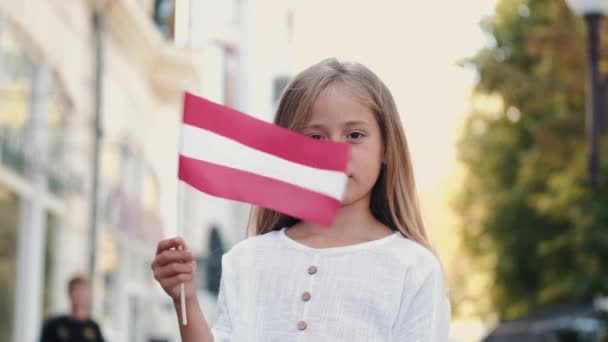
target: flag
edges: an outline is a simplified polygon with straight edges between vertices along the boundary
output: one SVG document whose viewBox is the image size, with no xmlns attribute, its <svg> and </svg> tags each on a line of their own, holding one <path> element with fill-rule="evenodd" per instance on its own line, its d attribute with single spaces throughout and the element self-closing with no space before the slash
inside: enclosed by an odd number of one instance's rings
<svg viewBox="0 0 608 342">
<path fill-rule="evenodd" d="M 346 173 L 350 150 L 349 144 L 316 140 L 278 126 L 263 121 L 199 97 L 185 93 L 179 160 L 179 179 L 198 190 L 214 196 L 240 201 L 275 210 L 302 220 L 326 226 L 331 225 L 341 204 L 348 178 Z"/>
</svg>

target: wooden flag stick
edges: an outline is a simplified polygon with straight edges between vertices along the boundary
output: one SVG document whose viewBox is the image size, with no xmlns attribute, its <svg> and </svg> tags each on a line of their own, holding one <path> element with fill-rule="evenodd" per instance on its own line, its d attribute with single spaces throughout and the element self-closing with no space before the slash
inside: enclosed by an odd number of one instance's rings
<svg viewBox="0 0 608 342">
<path fill-rule="evenodd" d="M 177 188 L 178 194 L 177 193 L 178 200 L 177 207 L 178 205 L 177 224 L 177 235 L 183 238 L 182 233 L 183 235 L 183 230 L 182 226 L 183 222 L 183 186 L 182 182 L 178 180 Z M 185 284 L 181 282 L 180 287 L 180 297 L 181 309 L 182 323 L 184 326 L 187 325 L 187 314 L 185 298 Z M 183 246 L 180 246 L 179 249 L 183 249 Z"/>
</svg>

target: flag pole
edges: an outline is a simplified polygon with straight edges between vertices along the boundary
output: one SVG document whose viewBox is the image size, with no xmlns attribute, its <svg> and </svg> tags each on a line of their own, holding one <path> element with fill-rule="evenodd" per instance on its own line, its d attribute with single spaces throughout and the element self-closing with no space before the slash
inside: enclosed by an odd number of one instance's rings
<svg viewBox="0 0 608 342">
<path fill-rule="evenodd" d="M 183 232 L 182 223 L 183 225 L 183 186 L 182 182 L 178 178 L 177 189 L 177 193 L 178 202 L 177 204 L 178 208 L 177 223 L 177 235 L 183 238 L 182 236 Z M 187 314 L 185 298 L 185 284 L 181 282 L 180 287 L 180 300 L 182 323 L 184 326 L 187 325 Z M 179 249 L 183 249 L 183 246 L 180 246 Z"/>
<path fill-rule="evenodd" d="M 182 108 L 181 119 L 179 124 L 178 157 L 177 197 L 177 235 L 185 240 L 183 236 L 183 196 L 184 198 L 183 189 L 184 185 L 183 185 L 179 175 L 179 157 L 183 148 L 183 120 L 184 112 L 186 105 L 186 94 L 185 92 Z M 185 284 L 181 282 L 180 287 L 180 298 L 182 323 L 185 327 L 188 323 L 187 318 L 187 314 L 185 296 Z M 180 249 L 183 249 L 183 246 L 180 246 Z"/>
</svg>

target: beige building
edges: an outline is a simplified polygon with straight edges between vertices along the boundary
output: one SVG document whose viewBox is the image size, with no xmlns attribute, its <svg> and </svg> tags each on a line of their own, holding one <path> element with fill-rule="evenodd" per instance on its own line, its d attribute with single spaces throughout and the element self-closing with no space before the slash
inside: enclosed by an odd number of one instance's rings
<svg viewBox="0 0 608 342">
<path fill-rule="evenodd" d="M 42 318 L 68 310 L 65 283 L 75 273 L 89 273 L 90 216 L 95 132 L 96 92 L 96 52 L 101 54 L 101 159 L 98 199 L 97 270 L 94 284 L 95 302 L 93 313 L 109 341 L 139 341 L 175 339 L 176 329 L 170 304 L 150 275 L 149 266 L 155 242 L 176 224 L 176 208 L 177 140 L 183 90 L 200 91 L 200 71 L 191 52 L 175 46 L 168 37 L 172 19 L 171 2 L 122 0 L 90 1 L 0 0 L 0 232 L 2 248 L 0 255 L 0 335 L 19 342 L 32 342 L 38 340 Z M 97 10 L 103 22 L 100 30 L 101 44 L 97 45 L 93 14 Z"/>
<path fill-rule="evenodd" d="M 290 76 L 294 0 L 231 0 L 218 2 L 209 0 L 0 0 L 0 336 L 19 342 L 37 341 L 43 318 L 68 310 L 65 284 L 74 273 L 89 273 L 95 144 L 95 113 L 99 107 L 101 132 L 96 245 L 96 263 L 93 316 L 98 320 L 108 341 L 178 341 L 178 331 L 171 302 L 154 281 L 149 268 L 157 239 L 177 234 L 177 154 L 182 92 L 188 90 L 258 117 L 270 121 L 279 95 Z M 215 301 L 221 269 L 219 262 L 222 253 L 244 237 L 249 210 L 248 206 L 184 190 L 183 234 L 199 258 L 198 285 L 204 312 L 212 323 L 215 318 Z M 100 13 L 101 25 L 96 28 L 93 13 Z M 96 87 L 99 74 L 101 87 Z"/>
</svg>

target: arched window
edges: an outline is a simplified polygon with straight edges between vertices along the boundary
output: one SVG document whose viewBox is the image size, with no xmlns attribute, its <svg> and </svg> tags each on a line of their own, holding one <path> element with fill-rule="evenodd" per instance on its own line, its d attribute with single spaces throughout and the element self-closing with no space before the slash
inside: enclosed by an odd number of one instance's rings
<svg viewBox="0 0 608 342">
<path fill-rule="evenodd" d="M 207 258 L 206 269 L 206 286 L 207 290 L 215 294 L 219 293 L 221 274 L 221 259 L 224 252 L 224 248 L 220 233 L 218 228 L 214 226 L 210 231 L 210 235 L 208 243 L 208 249 L 209 253 Z"/>
</svg>

